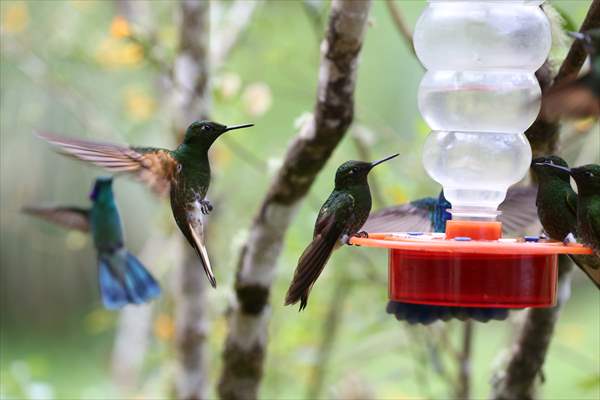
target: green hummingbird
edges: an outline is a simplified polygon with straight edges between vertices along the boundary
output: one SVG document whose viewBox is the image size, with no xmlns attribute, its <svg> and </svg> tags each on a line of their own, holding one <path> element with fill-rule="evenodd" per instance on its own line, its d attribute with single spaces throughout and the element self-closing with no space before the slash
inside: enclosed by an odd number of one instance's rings
<svg viewBox="0 0 600 400">
<path fill-rule="evenodd" d="M 300 311 L 306 307 L 310 290 L 323 270 L 332 252 L 343 244 L 347 244 L 349 239 L 356 234 L 368 218 L 372 204 L 370 190 L 367 178 L 368 174 L 374 167 L 399 155 L 395 154 L 381 160 L 372 162 L 354 161 L 347 161 L 338 168 L 335 177 L 335 187 L 329 197 L 320 210 L 314 227 L 313 240 L 304 251 L 299 260 L 291 283 L 286 296 L 285 305 L 291 305 L 300 301 Z M 359 232 L 359 236 L 365 236 L 366 232 Z"/>
<path fill-rule="evenodd" d="M 538 191 L 536 202 L 540 221 L 547 235 L 552 239 L 567 243 L 575 237 L 594 249 L 594 239 L 596 255 L 591 256 L 571 255 L 572 259 L 600 289 L 600 255 L 598 251 L 600 243 L 600 167 L 596 166 L 597 177 L 595 183 L 586 176 L 591 166 L 569 169 L 568 164 L 561 158 L 557 156 L 546 156 L 533 159 L 531 168 L 538 181 Z M 582 182 L 578 184 L 579 196 L 572 188 L 570 182 L 571 174 Z"/>
<path fill-rule="evenodd" d="M 112 185 L 112 178 L 100 177 L 95 182 L 90 197 L 92 204 L 91 208 L 69 207 L 24 207 L 24 212 L 68 228 L 86 232 L 91 232 L 97 252 L 99 286 L 103 305 L 108 309 L 117 309 L 127 304 L 139 304 L 147 302 L 160 295 L 160 289 L 159 285 L 142 263 L 124 247 L 124 240 L 120 216 L 113 196 Z"/>
<path fill-rule="evenodd" d="M 589 72 L 582 76 L 576 79 L 572 79 L 551 88 L 546 92 L 542 98 L 542 115 L 551 120 L 557 119 L 558 117 L 563 116 L 574 118 L 583 118 L 593 116 L 600 116 L 600 27 L 583 33 L 575 32 L 568 33 L 577 40 L 581 41 L 585 50 L 590 55 L 591 67 Z"/>
<path fill-rule="evenodd" d="M 596 256 L 600 258 L 600 165 L 594 164 L 590 164 L 571 169 L 570 173 L 577 185 L 578 190 L 577 217 L 577 228 L 578 236 L 585 245 L 590 247 L 594 251 Z"/>
<path fill-rule="evenodd" d="M 212 205 L 206 198 L 211 179 L 211 173 L 208 152 L 215 140 L 225 132 L 253 126 L 253 124 L 227 126 L 208 121 L 195 121 L 187 128 L 183 141 L 175 150 L 147 147 L 130 147 L 62 137 L 46 133 L 38 134 L 41 138 L 60 148 L 64 154 L 92 163 L 116 173 L 128 173 L 133 174 L 160 195 L 169 194 L 173 216 L 180 230 L 197 253 L 207 276 L 212 286 L 216 288 L 216 282 L 206 249 L 203 230 L 204 216 L 212 210 Z"/>
</svg>

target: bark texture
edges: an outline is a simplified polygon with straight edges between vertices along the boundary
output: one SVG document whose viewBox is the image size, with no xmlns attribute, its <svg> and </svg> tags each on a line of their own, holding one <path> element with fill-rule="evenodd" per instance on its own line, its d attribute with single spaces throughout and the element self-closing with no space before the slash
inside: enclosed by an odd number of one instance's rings
<svg viewBox="0 0 600 400">
<path fill-rule="evenodd" d="M 534 308 L 529 310 L 524 323 L 513 347 L 507 364 L 504 370 L 497 372 L 494 380 L 491 398 L 495 400 L 522 400 L 533 399 L 537 377 L 541 372 L 558 318 L 561 305 L 567 300 L 570 287 L 570 274 L 572 267 L 570 261 L 565 257 L 561 257 L 559 267 L 559 302 L 557 306 L 552 308 Z M 534 154 L 551 154 L 556 152 L 559 130 L 559 124 L 550 124 L 539 117 L 526 134 L 531 143 Z M 587 56 L 579 43 L 574 42 L 553 83 L 557 84 L 578 74 Z M 580 32 L 600 27 L 600 0 L 594 0 L 581 27 Z M 538 77 L 543 89 L 548 74 L 538 70 Z M 543 74 L 544 80 L 540 79 L 540 72 Z"/>
<path fill-rule="evenodd" d="M 229 318 L 229 330 L 223 354 L 223 366 L 218 391 L 222 399 L 257 399 L 267 345 L 267 333 L 270 314 L 269 295 L 285 234 L 300 201 L 306 194 L 320 171 L 352 122 L 354 105 L 353 96 L 355 88 L 358 59 L 366 27 L 371 1 L 333 0 L 325 38 L 321 46 L 321 60 L 316 103 L 313 116 L 301 129 L 300 133 L 290 144 L 283 164 L 273 181 L 251 226 L 248 240 L 243 247 L 239 259 L 235 287 L 237 302 Z"/>
<path fill-rule="evenodd" d="M 176 359 L 175 392 L 179 400 L 193 400 L 206 398 L 208 385 L 206 368 L 207 354 L 205 343 L 209 328 L 209 321 L 206 308 L 208 285 L 204 272 L 199 263 L 198 257 L 188 243 L 183 243 L 184 253 L 183 261 L 176 266 L 174 283 Z M 202 119 L 207 119 L 210 111 L 209 62 L 209 2 L 188 0 L 182 0 L 179 4 L 179 50 L 174 61 L 171 80 L 172 88 L 173 124 L 176 135 L 181 136 L 191 121 Z"/>
<path fill-rule="evenodd" d="M 579 41 L 575 41 L 571 47 L 556 76 L 553 80 L 551 69 L 548 63 L 544 64 L 536 74 L 543 92 L 553 84 L 557 84 L 566 80 L 577 76 L 586 59 L 587 55 Z M 529 129 L 525 133 L 531 145 L 534 157 L 556 153 L 559 135 L 559 123 L 547 121 L 540 115 Z M 581 33 L 600 26 L 600 0 L 594 0 L 584 20 L 580 29 Z"/>
<path fill-rule="evenodd" d="M 504 370 L 496 373 L 493 382 L 493 390 L 491 398 L 495 400 L 531 400 L 535 398 L 536 381 L 538 376 L 543 376 L 542 370 L 562 305 L 567 301 L 570 293 L 570 277 L 572 265 L 569 259 L 564 256 L 560 258 L 559 273 L 559 297 L 558 304 L 552 308 L 533 308 L 528 311 L 525 321 L 511 351 L 510 359 Z"/>
</svg>

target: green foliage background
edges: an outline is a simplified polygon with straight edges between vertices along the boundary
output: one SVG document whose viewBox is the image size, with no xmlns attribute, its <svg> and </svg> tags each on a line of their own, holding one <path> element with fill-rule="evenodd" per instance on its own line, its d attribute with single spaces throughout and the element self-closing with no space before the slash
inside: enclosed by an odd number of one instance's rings
<svg viewBox="0 0 600 400">
<path fill-rule="evenodd" d="M 90 183 L 101 172 L 55 154 L 31 134 L 36 130 L 48 130 L 69 135 L 123 143 L 174 146 L 158 68 L 114 32 L 115 4 L 109 1 L 5 1 L 1 1 L 0 170 L 0 269 L 1 301 L 0 398 L 42 398 L 52 392 L 55 398 L 95 398 L 119 395 L 110 382 L 109 364 L 116 315 L 99 309 L 93 250 L 88 238 L 33 220 L 19 213 L 22 204 L 86 204 Z M 273 310 L 263 398 L 302 398 L 316 362 L 328 305 L 337 286 L 348 293 L 340 308 L 340 330 L 326 374 L 323 396 L 345 398 L 364 389 L 375 398 L 447 398 L 451 394 L 447 377 L 456 374 L 450 348 L 458 349 L 461 324 L 451 323 L 447 328 L 410 328 L 386 315 L 386 255 L 381 251 L 349 248 L 337 253 L 312 293 L 310 306 L 303 314 L 281 305 L 298 256 L 310 238 L 317 209 L 330 190 L 335 169 L 344 160 L 360 157 L 350 136 L 338 148 L 317 181 L 289 231 L 272 296 Z M 211 336 L 211 379 L 216 382 L 220 365 L 220 353 L 226 329 L 225 315 L 238 254 L 257 206 L 296 129 L 294 122 L 313 109 L 322 29 L 309 18 L 301 1 L 267 1 L 260 5 L 249 28 L 222 69 L 214 72 L 214 119 L 226 123 L 254 122 L 255 128 L 222 139 L 212 150 L 214 178 L 209 196 L 217 206 L 211 222 L 209 245 L 220 287 L 209 294 L 213 322 Z M 359 70 L 355 132 L 365 137 L 374 158 L 398 151 L 403 156 L 374 173 L 387 205 L 436 193 L 438 188 L 423 171 L 420 149 L 428 130 L 416 107 L 416 94 L 422 70 L 395 30 L 383 1 L 375 1 Z M 572 297 L 561 316 L 545 370 L 544 398 L 552 399 L 600 399 L 600 295 L 578 270 L 574 279 Z M 129 248 L 135 252 L 141 249 L 150 229 L 175 230 L 168 208 L 135 181 L 117 179 L 115 191 L 125 221 Z M 159 305 L 150 352 L 144 371 L 143 384 L 134 398 L 157 398 L 157 393 L 167 393 L 173 370 L 171 301 L 165 295 Z M 501 356 L 514 334 L 513 323 L 477 324 L 473 365 L 475 397 L 486 398 L 492 370 L 501 363 Z M 173 24 L 174 2 L 154 0 L 149 6 L 159 42 L 166 57 L 174 54 L 178 28 Z M 578 27 L 591 1 L 553 1 Z M 411 27 L 423 8 L 425 1 L 398 1 Z M 169 257 L 166 261 L 152 266 L 164 286 L 169 286 Z M 326 19 L 327 2 L 309 1 Z M 241 146 L 260 162 L 250 162 L 236 151 Z M 598 154 L 587 152 L 579 162 L 598 162 Z M 218 13 L 229 2 L 212 2 Z M 598 150 L 598 139 L 585 139 Z M 263 102 L 264 113 L 251 108 Z M 445 333 L 450 344 L 438 344 Z"/>
</svg>

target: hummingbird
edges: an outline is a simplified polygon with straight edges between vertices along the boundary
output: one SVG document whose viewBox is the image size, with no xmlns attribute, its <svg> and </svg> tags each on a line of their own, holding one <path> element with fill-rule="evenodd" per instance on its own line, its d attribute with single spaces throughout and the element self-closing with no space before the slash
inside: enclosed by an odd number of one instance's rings
<svg viewBox="0 0 600 400">
<path fill-rule="evenodd" d="M 539 218 L 546 233 L 551 239 L 567 243 L 576 238 L 596 251 L 596 255 L 570 255 L 573 261 L 600 289 L 600 213 L 600 166 L 592 165 L 571 169 L 563 159 L 557 156 L 546 156 L 533 159 L 531 168 L 538 181 L 539 187 L 536 202 Z M 572 175 L 575 179 L 578 187 L 579 195 L 571 187 L 570 181 Z M 594 179 L 594 168 L 597 175 Z"/>
<path fill-rule="evenodd" d="M 367 219 L 372 205 L 371 195 L 367 177 L 370 171 L 376 166 L 400 155 L 395 154 L 375 162 L 349 161 L 342 164 L 336 171 L 334 189 L 320 210 L 314 227 L 313 240 L 304 251 L 299 259 L 294 275 L 286 296 L 285 305 L 291 305 L 300 301 L 300 311 L 306 307 L 310 290 L 323 270 L 332 252 L 342 245 L 347 244 L 350 238 L 356 235 L 363 237 L 367 236 L 366 232 L 358 232 Z"/>
<path fill-rule="evenodd" d="M 159 296 L 161 291 L 159 285 L 143 264 L 124 247 L 124 240 L 120 216 L 113 196 L 112 183 L 112 177 L 101 177 L 96 179 L 90 197 L 92 204 L 91 208 L 84 208 L 67 206 L 49 207 L 24 207 L 24 212 L 68 228 L 86 232 L 91 232 L 97 253 L 99 289 L 104 307 L 108 309 L 118 309 L 127 304 L 139 304 L 147 302 Z"/>
<path fill-rule="evenodd" d="M 212 287 L 216 287 L 216 281 L 206 249 L 203 230 L 204 218 L 214 208 L 206 196 L 211 180 L 211 173 L 208 152 L 215 140 L 225 132 L 253 126 L 253 124 L 228 126 L 208 121 L 195 121 L 187 128 L 183 141 L 175 150 L 150 147 L 130 147 L 62 137 L 47 133 L 42 133 L 38 135 L 51 144 L 60 148 L 63 154 L 97 165 L 115 173 L 126 173 L 133 174 L 159 195 L 169 195 L 173 216 L 180 230 L 199 256 L 202 265 Z"/>
<path fill-rule="evenodd" d="M 451 215 L 447 210 L 451 209 L 451 203 L 444 197 L 443 189 L 437 197 L 427 197 L 404 204 L 388 207 L 371 214 L 362 229 L 368 232 L 431 232 L 444 233 L 446 228 L 446 222 L 451 219 Z M 437 306 L 393 301 L 389 301 L 385 312 L 394 315 L 399 321 L 406 321 L 410 324 L 422 324 L 426 325 L 440 320 L 445 321 L 452 319 L 466 320 L 471 319 L 481 322 L 486 322 L 492 319 L 497 320 L 505 320 L 508 316 L 510 310 L 502 308 L 492 308 Z M 513 187 L 508 190 L 506 198 L 499 208 L 502 213 L 499 218 L 503 225 L 504 232 L 520 232 L 537 221 L 537 213 L 534 203 L 537 190 L 533 186 Z"/>
<path fill-rule="evenodd" d="M 549 89 L 542 97 L 542 115 L 551 120 L 557 119 L 557 117 L 564 116 L 574 118 L 583 118 L 593 116 L 600 117 L 600 27 L 583 33 L 575 32 L 570 32 L 569 35 L 582 43 L 585 50 L 590 55 L 591 67 L 589 72 L 582 76 L 557 85 Z"/>
</svg>

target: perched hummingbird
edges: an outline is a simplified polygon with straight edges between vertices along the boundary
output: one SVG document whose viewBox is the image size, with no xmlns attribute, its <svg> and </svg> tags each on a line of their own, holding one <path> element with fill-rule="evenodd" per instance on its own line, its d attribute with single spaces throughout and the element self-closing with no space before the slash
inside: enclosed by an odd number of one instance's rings
<svg viewBox="0 0 600 400">
<path fill-rule="evenodd" d="M 134 174 L 160 195 L 170 194 L 171 206 L 174 218 L 180 230 L 197 253 L 211 285 L 216 288 L 216 282 L 204 242 L 203 217 L 213 209 L 206 197 L 211 178 L 211 173 L 208 155 L 208 151 L 215 140 L 225 132 L 253 126 L 253 124 L 226 126 L 214 122 L 204 121 L 196 121 L 187 128 L 183 142 L 175 150 L 147 147 L 125 147 L 117 145 L 61 137 L 45 133 L 38 135 L 43 139 L 60 148 L 64 154 L 98 165 L 116 173 L 123 172 Z"/>
<path fill-rule="evenodd" d="M 41 218 L 65 227 L 86 232 L 91 232 L 97 252 L 99 288 L 104 306 L 108 309 L 117 309 L 127 304 L 139 304 L 147 302 L 161 294 L 159 285 L 149 272 L 136 257 L 125 248 L 120 216 L 114 200 L 112 188 L 112 178 L 97 178 L 89 198 L 93 201 L 92 208 L 87 209 L 76 207 L 25 207 L 24 212 Z"/>
<path fill-rule="evenodd" d="M 549 89 L 542 98 L 542 114 L 551 120 L 561 116 L 576 118 L 583 118 L 593 116 L 600 116 L 600 28 L 581 33 L 569 33 L 575 39 L 581 41 L 585 50 L 590 55 L 591 67 L 589 72 L 580 77 L 555 86 Z"/>
<path fill-rule="evenodd" d="M 600 289 L 600 223 L 600 166 L 593 165 L 570 169 L 564 160 L 556 156 L 538 157 L 532 161 L 532 170 L 537 178 L 539 186 L 536 202 L 539 218 L 546 233 L 551 239 L 567 242 L 574 236 L 594 249 L 598 253 L 594 256 L 570 255 L 572 261 L 581 268 L 596 285 Z M 570 179 L 572 174 L 578 185 L 579 195 L 571 188 Z M 594 178 L 594 167 L 596 174 Z"/>
<path fill-rule="evenodd" d="M 442 190 L 437 198 L 427 197 L 404 204 L 388 207 L 371 214 L 362 229 L 368 232 L 445 232 L 446 222 L 451 219 L 451 214 L 446 210 L 451 209 L 451 205 L 445 197 Z M 438 306 L 389 301 L 386 310 L 388 314 L 393 314 L 398 320 L 405 321 L 411 324 L 429 324 L 439 320 L 446 321 L 452 319 L 466 320 L 471 319 L 482 322 L 486 322 L 492 319 L 502 320 L 507 318 L 509 310 L 500 308 L 457 307 L 445 306 Z M 506 232 L 520 232 L 538 220 L 534 203 L 536 192 L 535 187 L 513 187 L 508 190 L 506 198 L 499 208 L 502 213 L 499 218 Z"/>
<path fill-rule="evenodd" d="M 577 185 L 578 191 L 578 196 L 577 233 L 583 244 L 591 248 L 600 261 L 600 165 L 594 164 L 591 164 L 571 169 L 570 173 Z"/>
<path fill-rule="evenodd" d="M 300 310 L 306 308 L 309 292 L 323 270 L 333 250 L 348 242 L 350 238 L 356 234 L 367 219 L 372 206 L 370 190 L 367 177 L 372 168 L 382 163 L 398 156 L 398 153 L 381 160 L 373 162 L 349 161 L 344 163 L 337 169 L 334 189 L 320 210 L 315 225 L 312 241 L 304 251 L 299 260 L 291 283 L 286 296 L 285 305 L 291 305 L 300 301 Z M 358 236 L 364 236 L 362 231 Z"/>
</svg>

